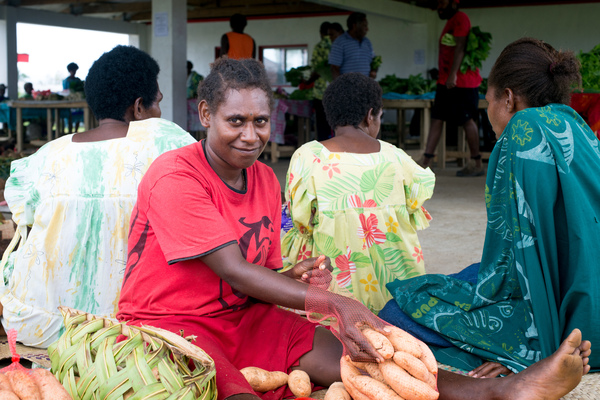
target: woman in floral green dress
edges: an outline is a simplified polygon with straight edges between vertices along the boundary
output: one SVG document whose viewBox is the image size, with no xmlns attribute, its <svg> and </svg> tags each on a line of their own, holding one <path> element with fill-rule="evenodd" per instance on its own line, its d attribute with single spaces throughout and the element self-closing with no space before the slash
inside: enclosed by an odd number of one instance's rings
<svg viewBox="0 0 600 400">
<path fill-rule="evenodd" d="M 422 168 L 403 151 L 388 143 L 376 139 L 379 132 L 382 112 L 381 88 L 376 82 L 357 73 L 349 73 L 342 76 L 332 83 L 325 92 L 323 101 L 328 120 L 335 132 L 334 138 L 321 142 L 312 141 L 302 146 L 293 155 L 287 175 L 286 198 L 294 226 L 281 241 L 285 267 L 289 268 L 304 259 L 322 254 L 329 256 L 334 267 L 331 291 L 338 293 L 351 294 L 377 314 L 392 297 L 384 285 L 396 279 L 404 279 L 424 274 L 424 261 L 416 230 L 427 228 L 430 217 L 422 205 L 432 195 L 435 179 L 431 170 Z"/>
</svg>

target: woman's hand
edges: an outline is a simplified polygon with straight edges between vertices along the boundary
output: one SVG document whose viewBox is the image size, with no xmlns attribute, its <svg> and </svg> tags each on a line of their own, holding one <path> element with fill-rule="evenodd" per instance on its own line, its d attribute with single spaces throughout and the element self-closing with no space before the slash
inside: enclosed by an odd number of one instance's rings
<svg viewBox="0 0 600 400">
<path fill-rule="evenodd" d="M 383 357 L 379 354 L 362 333 L 361 328 L 365 327 L 369 327 L 387 336 L 390 331 L 386 326 L 387 324 L 376 316 L 366 307 L 361 303 L 355 299 L 324 291 L 311 287 L 307 293 L 306 308 L 307 312 L 315 312 L 324 315 L 336 317 L 332 325 L 332 329 L 345 348 L 345 354 L 348 354 L 353 361 L 366 362 L 384 362 Z"/>
<path fill-rule="evenodd" d="M 314 284 L 319 280 L 319 287 L 322 280 L 326 279 L 330 282 L 332 267 L 329 257 L 322 255 L 320 256 L 306 259 L 298 263 L 288 271 L 281 273 L 300 282 L 310 284 Z M 329 282 L 328 281 L 325 290 L 328 286 Z"/>
<path fill-rule="evenodd" d="M 514 373 L 500 363 L 492 362 L 486 362 L 468 373 L 469 376 L 476 378 L 492 378 L 496 377 L 500 375 L 513 375 Z"/>
</svg>

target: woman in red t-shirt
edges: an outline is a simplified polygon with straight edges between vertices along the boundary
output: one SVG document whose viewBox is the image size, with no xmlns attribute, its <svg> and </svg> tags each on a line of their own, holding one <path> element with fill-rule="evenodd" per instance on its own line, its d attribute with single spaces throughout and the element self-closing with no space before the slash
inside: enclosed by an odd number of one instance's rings
<svg viewBox="0 0 600 400">
<path fill-rule="evenodd" d="M 164 154 L 153 163 L 139 185 L 138 200 L 131 217 L 128 258 L 119 305 L 118 318 L 131 324 L 155 326 L 188 336 L 195 335 L 195 343 L 215 360 L 218 399 L 258 399 L 238 369 L 254 365 L 267 370 L 288 372 L 298 368 L 307 372 L 314 384 L 325 386 L 340 380 L 340 359 L 344 350 L 355 360 L 384 361 L 373 347 L 367 344 L 357 326 L 365 324 L 385 333 L 385 325 L 359 302 L 319 289 L 328 283 L 322 279 L 331 265 L 325 256 L 303 260 L 288 272 L 280 273 L 273 271 L 282 267 L 279 236 L 281 201 L 279 184 L 272 170 L 257 160 L 269 139 L 272 92 L 263 66 L 255 60 L 219 59 L 199 88 L 199 117 L 208 131 L 206 140 Z M 507 389 L 533 397 L 556 393 L 544 385 L 552 375 L 577 377 L 574 368 L 561 367 L 565 358 L 578 359 L 580 338 L 574 337 L 554 358 L 524 372 L 529 378 L 478 379 L 439 371 L 439 390 L 448 398 L 460 398 L 478 393 L 480 398 L 506 398 Z M 299 315 L 280 309 L 275 305 L 318 312 L 336 317 L 339 324 L 339 341 L 330 330 L 316 326 Z M 285 387 L 259 395 L 263 399 L 279 399 L 293 396 Z"/>
</svg>

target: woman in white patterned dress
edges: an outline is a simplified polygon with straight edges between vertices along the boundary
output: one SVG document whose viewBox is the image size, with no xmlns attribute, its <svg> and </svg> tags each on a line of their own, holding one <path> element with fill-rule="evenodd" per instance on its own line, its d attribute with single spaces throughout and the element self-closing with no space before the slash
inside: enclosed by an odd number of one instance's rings
<svg viewBox="0 0 600 400">
<path fill-rule="evenodd" d="M 148 167 L 161 153 L 193 143 L 194 139 L 177 125 L 162 119 L 159 104 L 162 98 L 157 81 L 159 65 L 147 54 L 131 46 L 118 46 L 100 57 L 91 68 L 85 82 L 86 100 L 100 124 L 96 129 L 64 136 L 48 143 L 31 156 L 13 162 L 6 186 L 5 196 L 18 229 L 15 238 L 5 253 L 1 265 L 0 294 L 2 327 L 7 331 L 13 328 L 18 331 L 18 341 L 30 346 L 46 348 L 58 338 L 63 328 L 63 321 L 57 307 L 63 305 L 103 316 L 115 316 L 127 255 L 127 244 L 130 216 L 137 197 L 137 186 Z"/>
</svg>

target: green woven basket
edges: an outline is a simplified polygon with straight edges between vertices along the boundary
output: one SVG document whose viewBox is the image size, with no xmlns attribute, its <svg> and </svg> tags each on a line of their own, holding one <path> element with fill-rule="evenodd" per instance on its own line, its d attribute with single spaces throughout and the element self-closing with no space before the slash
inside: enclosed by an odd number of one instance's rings
<svg viewBox="0 0 600 400">
<path fill-rule="evenodd" d="M 123 399 L 134 400 L 178 399 L 187 400 L 212 400 L 217 398 L 214 361 L 201 349 L 180 336 L 162 329 L 151 327 L 133 327 L 108 318 L 102 318 L 80 311 L 65 307 L 58 307 L 64 318 L 66 330 L 60 338 L 47 349 L 52 363 L 52 371 L 75 400 L 119 400 Z M 116 343 L 116 338 L 121 335 L 127 336 L 126 340 Z M 194 367 L 193 372 L 189 367 L 191 363 Z"/>
</svg>

